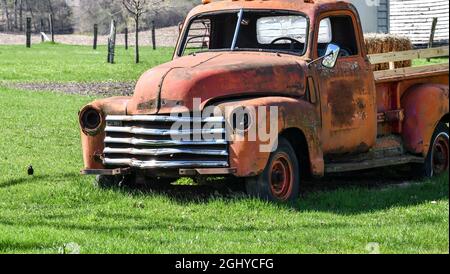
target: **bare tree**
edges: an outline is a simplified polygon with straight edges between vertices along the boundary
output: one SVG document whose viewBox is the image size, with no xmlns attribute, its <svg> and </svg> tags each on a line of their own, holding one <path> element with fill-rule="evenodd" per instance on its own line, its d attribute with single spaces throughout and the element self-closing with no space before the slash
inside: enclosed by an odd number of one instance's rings
<svg viewBox="0 0 450 274">
<path fill-rule="evenodd" d="M 26 4 L 28 8 L 28 10 L 30 14 L 30 16 L 32 20 L 34 27 L 35 31 L 36 30 L 36 26 L 34 22 L 34 18 L 33 7 L 29 2 L 29 0 L 26 0 Z"/>
<path fill-rule="evenodd" d="M 23 0 L 19 0 L 19 31 L 22 32 L 23 30 Z"/>
<path fill-rule="evenodd" d="M 138 63 L 140 62 L 139 47 L 139 21 L 141 17 L 146 11 L 145 7 L 146 3 L 146 0 L 123 0 L 123 4 L 126 9 L 132 16 L 135 22 L 135 62 Z"/>
<path fill-rule="evenodd" d="M 47 22 L 49 15 L 49 13 L 54 15 L 55 25 L 59 27 L 54 30 L 58 33 L 69 33 L 74 31 L 74 16 L 73 11 L 74 7 L 70 5 L 72 2 L 65 0 L 0 0 L 0 29 L 15 32 L 23 31 L 25 24 L 25 17 L 31 17 L 34 31 L 37 31 L 43 28 L 37 28 L 37 23 L 43 21 Z M 117 5 L 123 8 L 120 0 L 110 0 L 118 3 Z"/>
<path fill-rule="evenodd" d="M 8 8 L 8 4 L 6 0 L 3 0 L 5 15 L 6 16 L 7 30 L 9 31 L 11 30 L 10 17 Z"/>
<path fill-rule="evenodd" d="M 18 27 L 18 0 L 14 0 L 14 28 L 17 29 Z"/>
<path fill-rule="evenodd" d="M 110 27 L 110 23 L 112 19 L 116 20 L 118 33 L 123 33 L 126 28 L 132 28 L 129 35 L 133 35 L 133 40 L 132 44 L 134 45 L 134 20 L 129 12 L 125 8 L 121 0 L 79 0 L 80 4 L 78 8 L 78 15 L 73 17 L 74 21 L 74 27 L 78 32 L 83 33 L 91 32 L 94 24 L 98 24 L 98 33 L 104 35 L 108 34 Z M 167 27 L 177 25 L 180 21 L 184 19 L 189 10 L 199 2 L 199 0 L 166 0 L 160 4 L 154 5 L 155 0 L 147 0 L 147 6 L 148 12 L 142 15 L 139 21 L 139 29 L 141 32 L 145 30 L 150 30 L 152 26 L 151 21 L 157 22 L 158 27 Z M 142 32 L 139 37 L 142 43 Z M 157 12 L 153 12 L 156 8 Z"/>
<path fill-rule="evenodd" d="M 135 58 L 135 62 L 138 63 L 140 62 L 139 47 L 139 21 L 142 15 L 147 12 L 150 11 L 146 8 L 150 5 L 154 8 L 163 2 L 165 1 L 163 0 L 150 1 L 144 0 L 121 0 L 123 1 L 123 5 L 127 11 L 131 14 L 135 23 Z M 154 12 L 157 9 L 153 9 Z"/>
</svg>

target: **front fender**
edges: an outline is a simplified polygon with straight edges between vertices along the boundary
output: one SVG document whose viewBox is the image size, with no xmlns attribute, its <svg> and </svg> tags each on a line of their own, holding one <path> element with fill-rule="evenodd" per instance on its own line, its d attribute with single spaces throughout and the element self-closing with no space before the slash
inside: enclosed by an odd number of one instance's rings
<svg viewBox="0 0 450 274">
<path fill-rule="evenodd" d="M 108 115 L 125 115 L 126 113 L 127 104 L 131 97 L 114 97 L 112 98 L 97 100 L 87 105 L 83 108 L 91 107 L 99 111 L 103 119 L 102 124 L 99 131 L 92 135 L 87 133 L 81 129 L 81 138 L 84 164 L 86 169 L 103 169 L 104 167 L 100 158 L 98 157 L 103 153 L 104 147 L 104 142 L 105 134 L 104 130 L 106 122 L 105 121 L 105 117 Z"/>
<path fill-rule="evenodd" d="M 447 114 L 449 113 L 449 87 L 441 84 L 424 84 L 422 85 L 417 85 L 409 89 L 402 97 L 401 103 L 405 113 L 405 118 L 403 124 L 402 137 L 404 141 L 405 147 L 410 153 L 421 154 L 426 157 L 429 151 L 432 136 L 435 129 L 440 120 Z"/>
<path fill-rule="evenodd" d="M 265 97 L 234 101 L 221 103 L 217 105 L 225 113 L 230 112 L 224 110 L 225 108 L 252 107 L 258 110 L 259 107 L 268 111 L 271 107 L 278 107 L 278 117 L 277 136 L 287 129 L 299 129 L 306 137 L 310 163 L 311 171 L 314 176 L 322 176 L 324 173 L 324 165 L 322 148 L 319 134 L 320 120 L 313 105 L 305 101 L 287 97 Z M 241 177 L 250 177 L 258 175 L 263 172 L 268 162 L 271 152 L 269 151 L 261 151 L 261 145 L 268 144 L 258 136 L 255 141 L 249 141 L 246 136 L 245 140 L 234 141 L 230 142 L 230 165 L 237 170 L 236 176 Z M 259 117 L 258 111 L 256 111 L 256 117 L 251 118 L 258 123 L 253 122 L 249 129 L 258 132 L 257 127 L 261 126 L 263 117 Z M 266 128 L 270 128 L 271 123 L 269 114 L 266 115 Z"/>
</svg>

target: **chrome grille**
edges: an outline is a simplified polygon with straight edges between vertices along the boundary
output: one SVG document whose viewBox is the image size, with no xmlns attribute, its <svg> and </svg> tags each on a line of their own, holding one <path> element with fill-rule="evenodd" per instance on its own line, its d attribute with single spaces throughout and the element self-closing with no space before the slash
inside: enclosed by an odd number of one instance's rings
<svg viewBox="0 0 450 274">
<path fill-rule="evenodd" d="M 133 167 L 143 169 L 166 168 L 221 168 L 228 167 L 228 143 L 225 137 L 225 119 L 221 117 L 199 118 L 192 118 L 169 116 L 141 115 L 133 116 L 107 116 L 106 120 L 107 124 L 105 131 L 104 165 L 108 167 Z M 175 122 L 180 122 L 184 125 L 189 125 L 188 129 L 172 129 Z M 198 134 L 211 134 L 217 138 L 201 138 L 197 140 L 192 137 Z M 193 122 L 203 126 L 194 129 Z M 213 126 L 206 129 L 202 127 L 207 123 Z"/>
</svg>

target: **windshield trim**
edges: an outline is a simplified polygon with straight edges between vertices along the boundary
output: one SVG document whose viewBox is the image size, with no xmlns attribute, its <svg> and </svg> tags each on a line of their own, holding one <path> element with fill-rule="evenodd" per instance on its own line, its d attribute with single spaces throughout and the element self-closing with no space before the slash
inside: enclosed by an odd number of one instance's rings
<svg viewBox="0 0 450 274">
<path fill-rule="evenodd" d="M 300 11 L 286 10 L 255 9 L 242 9 L 236 9 L 224 10 L 209 12 L 199 13 L 191 17 L 188 22 L 187 27 L 183 29 L 182 38 L 179 48 L 177 50 L 177 57 L 182 57 L 185 49 L 185 45 L 187 38 L 188 33 L 191 26 L 194 20 L 199 19 L 204 16 L 228 13 L 234 13 L 238 14 L 242 10 L 244 14 L 247 12 L 265 12 L 275 14 L 298 15 L 305 17 L 306 21 L 306 26 L 305 47 L 301 53 L 297 53 L 289 51 L 281 50 L 262 49 L 256 48 L 237 48 L 233 49 L 232 47 L 228 48 L 220 49 L 216 49 L 200 50 L 192 53 L 188 55 L 199 53 L 210 52 L 220 52 L 245 51 L 266 52 L 277 53 L 281 53 L 288 54 L 296 56 L 304 56 L 306 53 L 309 45 L 310 27 L 310 19 L 308 15 Z M 239 36 L 239 33 L 235 34 L 235 35 Z"/>
</svg>

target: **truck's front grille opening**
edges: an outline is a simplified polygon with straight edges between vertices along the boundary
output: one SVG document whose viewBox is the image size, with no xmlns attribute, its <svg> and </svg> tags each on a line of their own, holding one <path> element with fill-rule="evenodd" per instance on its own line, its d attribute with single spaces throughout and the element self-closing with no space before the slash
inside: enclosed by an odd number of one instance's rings
<svg viewBox="0 0 450 274">
<path fill-rule="evenodd" d="M 143 169 L 172 168 L 225 168 L 229 166 L 228 142 L 226 140 L 225 119 L 221 117 L 214 117 L 203 119 L 167 116 L 136 115 L 138 116 L 107 116 L 104 156 L 104 164 L 108 167 L 131 167 Z"/>
</svg>

